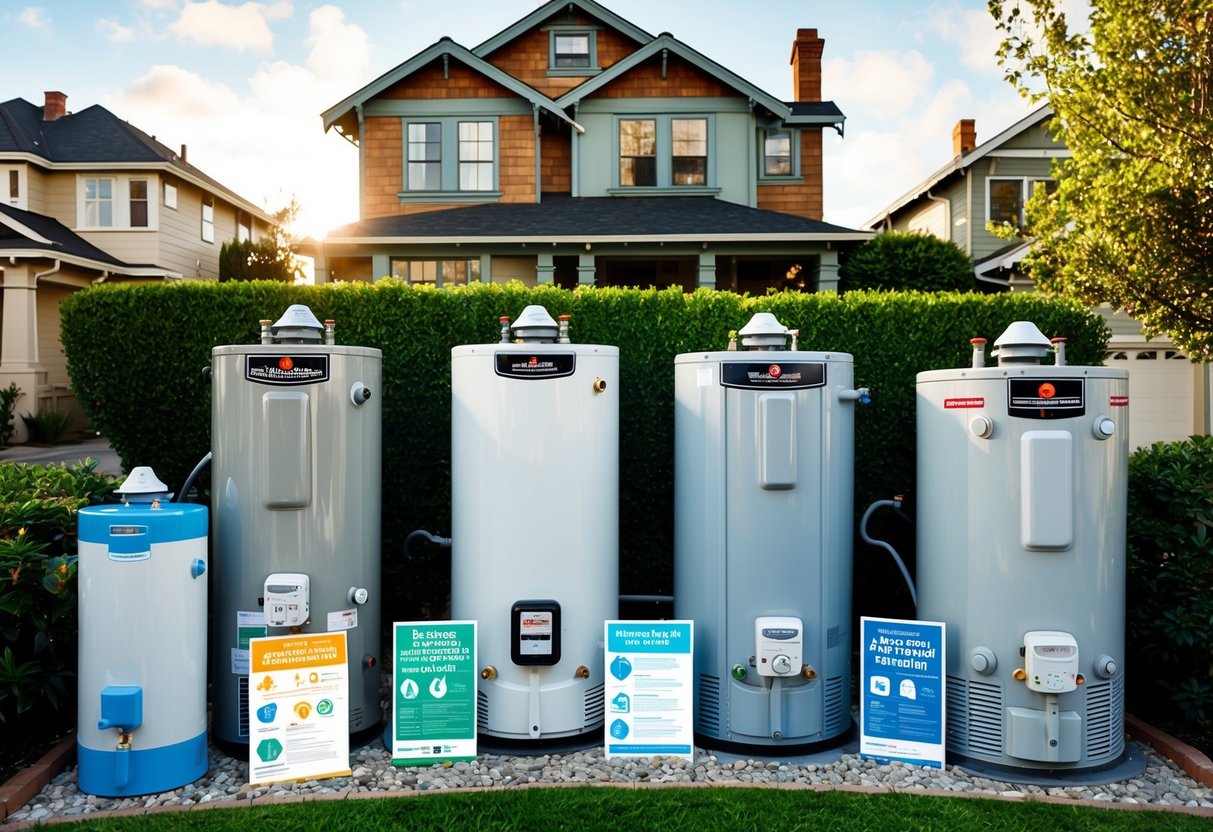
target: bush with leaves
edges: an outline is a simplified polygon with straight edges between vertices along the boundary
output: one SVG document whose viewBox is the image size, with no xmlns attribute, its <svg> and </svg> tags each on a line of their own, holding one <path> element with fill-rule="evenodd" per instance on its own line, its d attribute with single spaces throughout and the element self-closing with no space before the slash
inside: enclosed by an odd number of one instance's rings
<svg viewBox="0 0 1213 832">
<path fill-rule="evenodd" d="M 863 289 L 879 290 L 954 291 L 965 292 L 975 290 L 975 281 L 972 262 L 962 249 L 953 243 L 923 233 L 885 232 L 866 242 L 844 257 L 840 265 L 839 275 L 843 291 Z"/>
<path fill-rule="evenodd" d="M 95 464 L 35 466 L 9 462 L 0 463 L 0 724 L 25 716 L 72 715 L 75 698 L 74 674 L 77 663 L 77 511 L 87 505 L 101 501 L 118 485 L 118 480 L 95 470 Z"/>
<path fill-rule="evenodd" d="M 14 417 L 16 401 L 24 394 L 14 381 L 6 388 L 0 388 L 0 449 L 7 448 L 16 429 Z"/>
<path fill-rule="evenodd" d="M 1155 686 L 1168 692 L 1170 706 L 1193 725 L 1213 728 L 1213 588 L 1213 436 L 1194 436 L 1185 442 L 1157 443 L 1132 455 L 1129 468 L 1127 624 L 1132 675 L 1130 686 L 1131 705 L 1157 711 Z"/>
</svg>

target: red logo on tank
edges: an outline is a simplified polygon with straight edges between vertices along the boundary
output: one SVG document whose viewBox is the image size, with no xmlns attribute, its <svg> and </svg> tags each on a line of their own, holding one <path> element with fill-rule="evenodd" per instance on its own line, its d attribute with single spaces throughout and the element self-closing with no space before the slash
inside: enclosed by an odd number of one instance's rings
<svg viewBox="0 0 1213 832">
<path fill-rule="evenodd" d="M 1038 389 L 1038 393 L 1041 398 L 1050 399 L 1056 395 L 1056 387 L 1051 382 L 1043 382 Z"/>
<path fill-rule="evenodd" d="M 278 367 L 283 371 L 288 372 L 292 370 L 294 366 L 293 360 L 288 356 L 282 356 L 278 362 Z"/>
<path fill-rule="evenodd" d="M 776 364 L 771 364 L 768 370 L 769 375 L 772 379 L 776 379 L 780 378 L 782 374 L 782 370 L 780 366 Z"/>
<path fill-rule="evenodd" d="M 531 356 L 528 362 L 530 366 L 538 366 L 538 360 L 537 356 Z"/>
</svg>

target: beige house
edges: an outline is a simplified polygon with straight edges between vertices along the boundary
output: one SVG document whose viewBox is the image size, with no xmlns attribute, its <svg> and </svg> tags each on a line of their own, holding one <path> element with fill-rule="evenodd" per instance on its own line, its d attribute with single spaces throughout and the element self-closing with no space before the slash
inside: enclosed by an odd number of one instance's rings
<svg viewBox="0 0 1213 832">
<path fill-rule="evenodd" d="M 71 391 L 59 335 L 59 303 L 72 292 L 103 281 L 217 279 L 220 248 L 225 241 L 262 238 L 274 221 L 272 216 L 187 163 L 185 145 L 176 152 L 98 105 L 71 114 L 63 92 L 47 92 L 42 107 L 15 98 L 0 105 L 0 389 L 15 383 L 23 393 L 15 408 L 17 414 L 57 409 L 74 411 L 81 427 L 85 422 Z M 16 442 L 25 439 L 25 428 L 18 414 Z"/>
<path fill-rule="evenodd" d="M 1025 203 L 1037 187 L 1052 190 L 1051 169 L 1054 161 L 1071 155 L 1063 143 L 1056 141 L 1049 131 L 1053 110 L 1045 105 L 985 142 L 978 143 L 975 121 L 959 120 L 952 132 L 952 159 L 863 224 L 866 229 L 927 233 L 959 245 L 974 261 L 974 278 L 987 291 L 1031 291 L 1035 284 L 1018 266 L 1031 247 L 1032 239 L 1022 236 L 1009 242 L 987 229 L 990 222 L 1023 229 Z M 1165 337 L 1147 341 L 1136 322 L 1107 308 L 1099 309 L 1113 333 L 1105 365 L 1128 370 L 1130 379 L 1130 446 L 1147 446 L 1157 441 L 1177 441 L 1194 434 L 1209 434 L 1213 428 L 1213 389 L 1209 366 L 1192 362 Z"/>
</svg>

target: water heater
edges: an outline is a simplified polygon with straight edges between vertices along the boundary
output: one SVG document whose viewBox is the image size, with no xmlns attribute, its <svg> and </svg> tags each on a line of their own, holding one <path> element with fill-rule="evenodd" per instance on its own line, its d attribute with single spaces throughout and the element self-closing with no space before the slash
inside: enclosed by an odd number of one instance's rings
<svg viewBox="0 0 1213 832">
<path fill-rule="evenodd" d="M 799 351 L 795 336 L 770 313 L 758 313 L 740 332 L 742 349 L 682 354 L 675 361 L 675 618 L 695 620 L 695 729 L 702 743 L 711 746 L 810 746 L 843 736 L 850 728 L 852 545 L 855 405 L 867 392 L 853 388 L 852 356 L 841 353 Z"/>
<path fill-rule="evenodd" d="M 117 492 L 123 499 L 122 504 L 84 507 L 78 513 L 79 640 L 77 750 L 79 789 L 87 794 L 120 797 L 166 792 L 194 781 L 208 771 L 206 686 L 207 620 L 207 510 L 205 506 L 168 502 L 171 495 L 149 467 L 135 468 Z"/>
<path fill-rule="evenodd" d="M 483 665 L 478 693 L 478 732 L 487 737 L 523 741 L 569 738 L 600 729 L 603 723 L 603 622 L 618 616 L 618 456 L 619 348 L 570 343 L 567 315 L 558 324 L 541 306 L 528 306 L 513 324 L 503 317 L 501 343 L 459 346 L 452 349 L 452 617 L 480 621 L 478 648 Z"/>
<path fill-rule="evenodd" d="M 975 339 L 972 367 L 919 373 L 917 380 L 918 483 L 917 578 L 919 618 L 947 622 L 946 750 L 960 761 L 1025 771 L 1093 769 L 1115 763 L 1124 750 L 1125 531 L 1128 451 L 1128 382 L 1125 370 L 1064 365 L 1064 340 L 1049 341 L 1032 323 L 1015 322 L 995 342 L 998 367 L 984 367 L 984 339 Z M 1056 352 L 1056 363 L 1039 363 L 1050 352 Z"/>
<path fill-rule="evenodd" d="M 379 349 L 334 344 L 334 323 L 321 324 L 306 306 L 295 305 L 276 322 L 262 321 L 261 344 L 216 347 L 212 354 L 212 512 L 214 555 L 213 626 L 213 733 L 219 740 L 242 745 L 249 741 L 248 684 L 249 638 L 342 630 L 347 631 L 350 733 L 373 729 L 380 723 L 380 527 L 382 359 Z"/>
</svg>

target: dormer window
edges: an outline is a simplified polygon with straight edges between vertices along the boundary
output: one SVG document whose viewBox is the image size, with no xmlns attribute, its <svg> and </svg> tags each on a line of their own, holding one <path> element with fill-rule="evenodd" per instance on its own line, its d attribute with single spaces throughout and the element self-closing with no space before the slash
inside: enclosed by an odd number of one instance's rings
<svg viewBox="0 0 1213 832">
<path fill-rule="evenodd" d="M 589 29 L 552 28 L 549 32 L 549 55 L 548 76 L 587 76 L 596 74 L 601 71 L 598 65 L 596 46 L 596 31 Z"/>
</svg>

